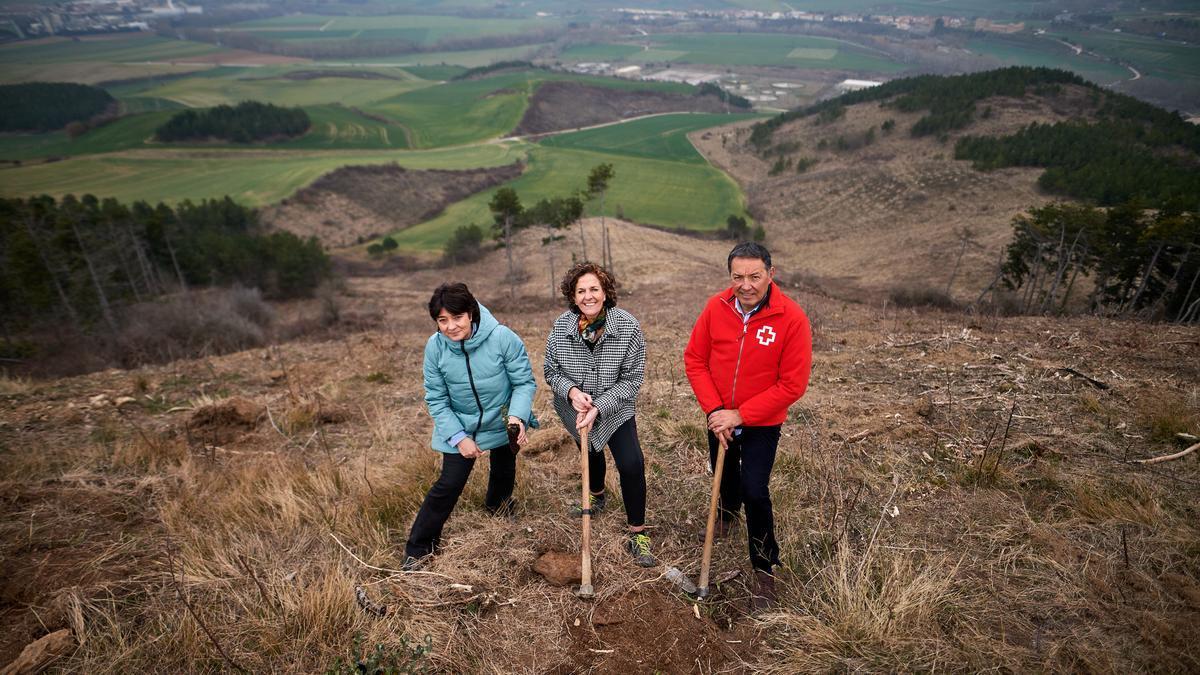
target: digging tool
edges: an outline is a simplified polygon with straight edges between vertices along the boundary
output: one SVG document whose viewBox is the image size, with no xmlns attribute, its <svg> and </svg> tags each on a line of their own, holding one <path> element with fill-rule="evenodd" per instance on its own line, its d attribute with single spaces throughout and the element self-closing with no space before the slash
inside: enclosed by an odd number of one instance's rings
<svg viewBox="0 0 1200 675">
<path fill-rule="evenodd" d="M 717 433 L 719 447 L 713 473 L 709 512 L 707 522 L 700 574 L 697 585 L 696 596 L 700 598 L 706 597 L 709 593 L 709 575 L 712 553 L 715 525 L 718 514 L 718 504 L 727 446 L 725 438 Z"/>
<path fill-rule="evenodd" d="M 577 592 L 577 596 L 583 599 L 590 599 L 594 597 L 594 590 L 592 585 L 590 520 L 591 514 L 589 488 L 588 434 L 590 430 L 590 424 L 580 429 L 581 467 L 582 471 L 582 496 L 580 504 L 582 515 L 581 566 L 581 584 Z"/>
</svg>

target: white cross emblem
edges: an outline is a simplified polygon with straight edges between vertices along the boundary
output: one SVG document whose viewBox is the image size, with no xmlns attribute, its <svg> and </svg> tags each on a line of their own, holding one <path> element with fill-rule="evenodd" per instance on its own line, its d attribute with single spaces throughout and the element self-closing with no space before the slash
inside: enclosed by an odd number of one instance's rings
<svg viewBox="0 0 1200 675">
<path fill-rule="evenodd" d="M 764 346 L 768 346 L 776 340 L 776 334 L 771 326 L 762 326 L 757 332 L 756 337 L 760 344 Z"/>
</svg>

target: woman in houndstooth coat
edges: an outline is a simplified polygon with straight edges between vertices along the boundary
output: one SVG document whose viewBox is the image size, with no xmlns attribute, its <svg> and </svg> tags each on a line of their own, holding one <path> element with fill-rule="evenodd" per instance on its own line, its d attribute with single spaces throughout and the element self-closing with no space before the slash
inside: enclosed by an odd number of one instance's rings
<svg viewBox="0 0 1200 675">
<path fill-rule="evenodd" d="M 590 511 L 596 516 L 606 505 L 604 446 L 608 445 L 618 470 L 629 530 L 628 549 L 638 564 L 647 567 L 656 564 L 650 550 L 650 539 L 644 530 L 646 486 L 643 454 L 638 439 L 635 415 L 637 397 L 644 378 L 645 343 L 639 322 L 629 313 L 616 307 L 615 278 L 601 266 L 590 262 L 581 262 L 569 270 L 559 286 L 569 309 L 557 318 L 547 340 L 543 374 L 554 395 L 555 409 L 566 428 L 579 443 L 579 429 L 590 425 L 589 442 Z"/>
</svg>

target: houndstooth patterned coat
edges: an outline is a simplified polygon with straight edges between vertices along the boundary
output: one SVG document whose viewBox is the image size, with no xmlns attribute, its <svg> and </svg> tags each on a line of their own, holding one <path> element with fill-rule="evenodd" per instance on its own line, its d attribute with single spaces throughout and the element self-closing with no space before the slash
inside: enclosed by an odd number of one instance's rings
<svg viewBox="0 0 1200 675">
<path fill-rule="evenodd" d="M 572 386 L 592 396 L 594 405 L 598 408 L 598 416 L 589 435 L 589 451 L 600 452 L 617 429 L 635 415 L 637 397 L 644 378 L 645 358 L 645 344 L 639 321 L 626 311 L 613 307 L 608 309 L 604 331 L 594 349 L 590 351 L 579 335 L 577 314 L 568 310 L 557 318 L 547 340 L 544 364 L 544 376 L 554 395 L 554 406 L 564 426 L 578 442 L 579 436 L 575 425 L 576 413 L 567 396 Z"/>
</svg>

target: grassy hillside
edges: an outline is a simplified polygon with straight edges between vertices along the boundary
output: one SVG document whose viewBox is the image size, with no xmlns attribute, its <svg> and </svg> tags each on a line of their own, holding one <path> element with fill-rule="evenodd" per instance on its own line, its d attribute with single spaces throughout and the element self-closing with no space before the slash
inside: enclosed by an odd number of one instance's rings
<svg viewBox="0 0 1200 675">
<path fill-rule="evenodd" d="M 71 672 L 230 671 L 214 640 L 247 672 L 325 672 L 381 645 L 384 656 L 436 672 L 694 672 L 787 673 L 950 671 L 1075 672 L 1195 672 L 1200 638 L 1200 540 L 1195 493 L 1200 470 L 1196 454 L 1158 465 L 1133 462 L 1182 450 L 1172 432 L 1197 429 L 1200 330 L 1175 325 L 1140 331 L 1107 319 L 970 315 L 847 302 L 789 284 L 784 291 L 809 312 L 815 340 L 813 380 L 784 425 L 771 486 L 781 553 L 779 608 L 754 619 L 746 611 L 750 573 L 742 523 L 713 548 L 713 580 L 712 596 L 693 603 L 662 577 L 669 565 L 696 579 L 710 482 L 702 414 L 690 393 L 680 358 L 691 325 L 708 295 L 723 286 L 728 245 L 618 225 L 611 227 L 623 307 L 641 321 L 650 357 L 636 417 L 648 481 L 647 517 L 660 567 L 636 568 L 623 548 L 626 525 L 615 471 L 609 470 L 610 509 L 592 521 L 596 599 L 587 603 L 530 570 L 546 550 L 578 555 L 580 524 L 565 515 L 579 495 L 578 453 L 540 386 L 533 407 L 542 423 L 517 461 L 516 516 L 496 519 L 484 510 L 485 475 L 474 475 L 446 526 L 442 549 L 424 573 L 396 573 L 411 520 L 438 471 L 420 377 L 421 349 L 433 329 L 423 308 L 431 290 L 448 278 L 463 279 L 523 340 L 539 374 L 547 331 L 563 307 L 550 299 L 544 251 L 531 231 L 513 253 L 531 269 L 512 303 L 500 278 L 505 256 L 497 250 L 472 266 L 350 276 L 337 304 L 352 330 L 230 354 L 58 380 L 0 376 L 6 423 L 0 426 L 0 553 L 6 565 L 4 658 L 51 630 L 68 629 L 73 647 L 54 666 Z M 559 268 L 578 248 L 578 231 L 570 231 L 557 253 Z M 354 599 L 357 587 L 387 615 L 368 614 Z M 805 256 L 776 255 L 782 270 L 804 269 Z M 316 302 L 286 308 L 308 320 L 321 312 Z M 1096 379 L 1104 389 L 1066 372 L 1065 364 Z M 593 224 L 588 252 L 600 250 Z"/>
<path fill-rule="evenodd" d="M 1083 47 L 1130 64 L 1145 74 L 1171 80 L 1185 79 L 1194 81 L 1200 77 L 1200 45 L 1179 43 L 1142 35 L 1097 31 L 1059 33 L 1055 31 L 1048 31 Z"/>
<path fill-rule="evenodd" d="M 704 159 L 696 150 L 687 137 L 688 132 L 755 117 L 750 115 L 684 114 L 667 114 L 582 131 L 552 136 L 541 141 L 541 145 L 548 147 L 591 151 L 696 164 L 705 163 Z"/>
<path fill-rule="evenodd" d="M 474 38 L 493 35 L 511 35 L 534 30 L 557 27 L 561 22 L 552 19 L 465 18 L 456 16 L 403 14 L 388 16 L 354 16 L 292 15 L 242 22 L 223 29 L 232 32 L 245 32 L 269 40 L 304 42 L 319 40 L 395 40 L 428 46 L 447 39 Z"/>
<path fill-rule="evenodd" d="M 672 92 L 689 92 L 693 89 L 686 85 L 663 83 L 648 83 L 593 77 L 585 77 L 539 70 L 528 70 L 500 74 L 480 79 L 461 80 L 424 88 L 372 103 L 368 109 L 396 120 L 410 130 L 413 144 L 417 147 L 434 147 L 467 143 L 503 136 L 516 127 L 525 111 L 529 99 L 540 83 L 552 80 L 569 80 L 610 87 L 648 89 Z"/>
<path fill-rule="evenodd" d="M 154 139 L 155 130 L 178 111 L 163 104 L 168 109 L 126 116 L 72 139 L 63 131 L 40 134 L 11 134 L 0 136 L 0 159 L 25 161 L 40 158 L 91 155 L 138 149 L 171 151 L 180 148 L 246 148 L 233 143 L 223 142 L 208 144 L 186 142 L 163 144 Z M 406 131 L 403 126 L 371 118 L 340 105 L 318 105 L 305 108 L 312 122 L 311 130 L 297 138 L 256 147 L 279 149 L 328 149 L 337 150 L 360 149 L 405 149 L 409 147 Z M 164 99 L 131 99 L 136 107 L 150 107 L 152 102 Z"/>
<path fill-rule="evenodd" d="M 1076 54 L 1070 47 L 1048 39 L 1034 39 L 1027 37 L 1015 39 L 996 36 L 976 35 L 967 42 L 966 46 L 970 51 L 994 58 L 1003 65 L 1042 66 L 1067 70 L 1077 73 L 1086 79 L 1101 84 L 1106 84 L 1130 78 L 1130 72 L 1124 67 L 1087 54 Z"/>
<path fill-rule="evenodd" d="M 143 151 L 81 157 L 64 161 L 6 169 L 0 193 L 6 196 L 23 196 L 42 193 L 56 195 L 89 193 L 115 197 L 123 201 L 141 200 L 174 202 L 227 195 L 244 204 L 259 206 L 277 202 L 321 175 L 344 165 L 395 162 L 412 168 L 467 168 L 507 164 L 516 160 L 523 152 L 518 146 L 497 144 L 470 148 L 408 152 L 307 152 L 212 150 Z"/>
<path fill-rule="evenodd" d="M 686 163 L 590 151 L 556 148 L 534 148 L 529 155 L 529 167 L 522 177 L 507 185 L 515 189 L 525 205 L 531 205 L 541 198 L 568 195 L 586 186 L 587 176 L 592 167 L 607 162 L 614 166 L 616 177 L 611 181 L 606 200 L 606 214 L 612 216 L 619 207 L 627 219 L 656 225 L 701 230 L 713 230 L 724 227 L 727 215 L 744 213 L 743 197 L 737 185 L 722 172 L 704 163 Z M 457 227 L 469 224 L 491 225 L 492 217 L 487 206 L 493 191 L 488 191 L 451 206 L 439 217 L 392 235 L 403 248 L 427 251 L 439 251 Z M 589 204 L 587 213 L 594 214 L 598 204 Z"/>
<path fill-rule="evenodd" d="M 233 104 L 245 100 L 268 101 L 277 105 L 314 105 L 337 102 L 349 106 L 361 106 L 429 86 L 428 82 L 414 78 L 398 68 L 368 69 L 363 72 L 381 79 L 336 76 L 295 79 L 287 77 L 288 73 L 299 70 L 317 75 L 323 72 L 318 69 L 299 69 L 295 67 L 263 67 L 265 68 L 223 69 L 220 74 L 211 76 L 206 75 L 177 79 L 141 91 L 139 95 L 173 100 L 190 107 L 209 107 L 222 104 Z"/>
<path fill-rule="evenodd" d="M 111 62 L 115 63 L 182 60 L 194 57 L 209 56 L 225 50 L 209 44 L 169 39 L 147 34 L 122 34 L 118 36 L 84 37 L 78 39 L 52 38 L 29 43 L 21 42 L 0 46 L 0 65 L 28 63 L 51 64 L 101 62 Z"/>
<path fill-rule="evenodd" d="M 769 65 L 811 68 L 889 72 L 901 70 L 906 67 L 885 57 L 834 39 L 791 35 L 757 34 L 751 39 L 741 34 L 671 34 L 652 37 L 651 50 L 635 54 L 631 58 L 638 61 L 664 61 L 718 65 Z"/>
<path fill-rule="evenodd" d="M 175 111 L 165 110 L 123 117 L 113 122 L 92 130 L 77 138 L 71 138 L 63 131 L 59 131 L 40 134 L 8 134 L 0 136 L 0 159 L 13 160 L 28 160 L 37 158 L 78 156 L 113 152 L 141 147 L 153 140 L 154 130 L 172 116 Z"/>
</svg>

